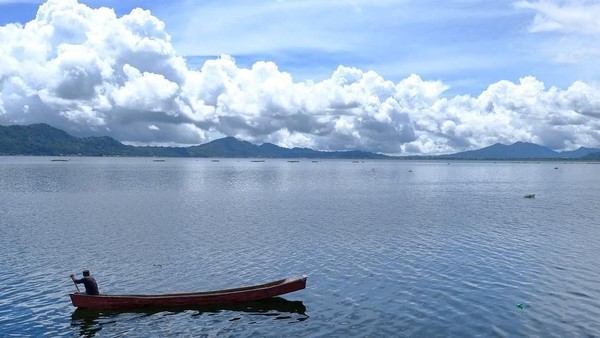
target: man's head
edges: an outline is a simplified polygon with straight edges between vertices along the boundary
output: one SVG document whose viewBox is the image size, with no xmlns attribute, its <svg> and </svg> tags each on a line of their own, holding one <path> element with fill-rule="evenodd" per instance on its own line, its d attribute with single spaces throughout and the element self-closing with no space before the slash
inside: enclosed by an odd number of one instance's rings
<svg viewBox="0 0 600 338">
<path fill-rule="evenodd" d="M 89 270 L 84 270 L 83 272 L 83 276 L 89 276 L 90 274 Z"/>
</svg>

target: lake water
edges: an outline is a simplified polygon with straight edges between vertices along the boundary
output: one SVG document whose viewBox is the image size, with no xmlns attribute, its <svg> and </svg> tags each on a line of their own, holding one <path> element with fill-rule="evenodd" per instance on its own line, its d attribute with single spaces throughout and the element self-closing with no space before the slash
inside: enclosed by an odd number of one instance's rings
<svg viewBox="0 0 600 338">
<path fill-rule="evenodd" d="M 72 158 L 67 162 L 57 162 L 47 157 L 0 157 L 0 336 L 206 336 L 275 337 L 286 336 L 389 337 L 543 336 L 548 337 L 600 336 L 600 165 L 583 163 L 433 162 L 394 161 L 302 160 L 296 163 L 269 159 L 259 163 L 246 159 L 168 159 L 160 163 L 148 158 Z M 237 306 L 154 311 L 98 312 L 75 311 L 67 295 L 75 289 L 68 276 L 90 268 L 103 293 L 164 293 L 201 291 L 255 284 L 300 274 L 308 275 L 307 289 L 272 300 Z M 534 200 L 522 197 L 535 192 Z"/>
</svg>

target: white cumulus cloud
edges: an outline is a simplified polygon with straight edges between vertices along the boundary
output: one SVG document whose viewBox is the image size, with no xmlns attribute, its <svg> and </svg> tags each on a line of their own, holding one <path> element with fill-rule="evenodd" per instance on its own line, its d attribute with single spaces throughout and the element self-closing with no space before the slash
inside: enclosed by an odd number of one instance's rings
<svg viewBox="0 0 600 338">
<path fill-rule="evenodd" d="M 341 65 L 324 81 L 296 81 L 273 62 L 257 62 L 249 68 L 238 67 L 234 58 L 226 55 L 206 61 L 200 69 L 190 69 L 174 49 L 164 24 L 148 11 L 137 9 L 119 18 L 110 8 L 93 9 L 74 0 L 51 0 L 41 5 L 35 19 L 24 25 L 12 24 L 0 27 L 0 124 L 26 124 L 44 122 L 78 135 L 108 135 L 133 144 L 199 144 L 216 137 L 233 136 L 256 143 L 270 142 L 287 147 L 301 146 L 324 150 L 359 149 L 392 154 L 423 153 L 446 153 L 486 146 L 496 142 L 532 141 L 558 149 L 570 149 L 580 146 L 600 147 L 600 87 L 594 83 L 577 82 L 565 89 L 549 87 L 532 76 L 525 76 L 517 83 L 502 81 L 492 84 L 479 95 L 444 96 L 448 86 L 441 81 L 424 80 L 419 75 L 412 75 L 398 82 L 387 80 L 375 72 Z M 541 3 L 522 2 L 520 6 L 540 9 Z"/>
</svg>

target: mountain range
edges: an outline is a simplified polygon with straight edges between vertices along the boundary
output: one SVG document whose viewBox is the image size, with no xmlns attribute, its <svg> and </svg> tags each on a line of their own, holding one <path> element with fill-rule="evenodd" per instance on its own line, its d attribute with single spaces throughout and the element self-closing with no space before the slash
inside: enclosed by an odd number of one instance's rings
<svg viewBox="0 0 600 338">
<path fill-rule="evenodd" d="M 181 147 L 137 146 L 125 145 L 110 137 L 76 137 L 69 134 L 64 131 L 44 124 L 0 126 L 0 155 L 75 156 L 129 156 L 152 157 L 218 157 L 241 158 L 307 158 L 330 159 L 338 158 L 343 159 L 384 159 L 389 157 L 384 155 L 361 151 L 318 151 L 306 148 L 285 148 L 269 143 L 265 143 L 258 146 L 246 141 L 242 141 L 232 137 L 227 137 L 197 146 Z"/>
<path fill-rule="evenodd" d="M 497 143 L 487 147 L 476 150 L 466 151 L 444 156 L 441 157 L 452 159 L 477 159 L 481 160 L 490 159 L 600 159 L 600 149 L 581 147 L 572 151 L 557 152 L 549 148 L 532 143 L 522 142 L 517 142 L 510 145 L 506 145 Z"/>
<path fill-rule="evenodd" d="M 563 159 L 600 160 L 600 149 L 582 147 L 573 151 L 557 152 L 546 147 L 531 143 L 519 142 L 510 145 L 496 144 L 480 149 L 439 156 L 403 156 L 397 157 L 357 150 L 349 151 L 318 151 L 307 148 L 285 148 L 269 143 L 257 145 L 231 137 L 227 137 L 196 146 L 182 147 L 135 146 L 125 145 L 110 137 L 76 137 L 46 124 L 0 126 L 0 155 L 69 156 L 129 156 L 152 157 L 213 157 L 246 158 L 303 158 L 326 159 L 452 159 L 485 160 L 536 159 Z"/>
</svg>

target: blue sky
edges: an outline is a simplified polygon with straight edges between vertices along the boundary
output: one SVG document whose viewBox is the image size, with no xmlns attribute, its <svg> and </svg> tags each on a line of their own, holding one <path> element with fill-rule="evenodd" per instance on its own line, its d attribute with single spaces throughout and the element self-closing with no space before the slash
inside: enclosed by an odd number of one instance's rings
<svg viewBox="0 0 600 338">
<path fill-rule="evenodd" d="M 584 65 L 557 62 L 548 45 L 561 38 L 559 34 L 530 32 L 530 28 L 536 14 L 534 10 L 517 7 L 516 2 L 487 0 L 351 1 L 187 1 L 178 0 L 169 2 L 141 1 L 79 1 L 93 7 L 107 6 L 114 9 L 118 15 L 126 14 L 136 7 L 147 9 L 163 21 L 177 51 L 188 58 L 189 65 L 199 67 L 204 60 L 226 54 L 234 56 L 240 65 L 249 66 L 260 60 L 275 61 L 281 70 L 291 73 L 298 80 L 324 80 L 340 65 L 375 71 L 390 80 L 398 81 L 413 73 L 427 79 L 442 80 L 451 87 L 447 94 L 474 94 L 482 91 L 491 83 L 501 80 L 518 81 L 522 76 L 532 75 L 550 85 L 565 87 L 577 80 L 596 80 L 599 74 Z M 0 0 L 0 25 L 15 22 L 25 23 L 34 18 L 41 1 L 16 1 Z"/>
<path fill-rule="evenodd" d="M 597 120 L 583 122 L 569 115 L 574 111 L 586 119 L 595 118 L 595 106 L 589 111 L 576 111 L 582 107 L 581 101 L 567 108 L 557 102 L 569 96 L 574 83 L 585 83 L 585 103 L 594 102 L 600 73 L 598 63 L 600 52 L 598 45 L 600 4 L 590 0 L 534 0 L 520 1 L 440 0 L 352 1 L 281 0 L 261 1 L 183 1 L 158 2 L 99 1 L 79 1 L 79 5 L 91 8 L 106 7 L 114 11 L 117 18 L 129 15 L 137 7 L 150 11 L 151 16 L 165 24 L 159 29 L 169 36 L 170 57 L 184 57 L 188 71 L 200 71 L 207 60 L 219 60 L 224 54 L 233 57 L 236 70 L 250 69 L 258 62 L 267 61 L 277 66 L 274 74 L 285 73 L 291 77 L 291 85 L 328 84 L 342 73 L 355 69 L 361 71 L 361 78 L 370 71 L 399 88 L 415 74 L 423 84 L 441 84 L 440 90 L 417 106 L 403 105 L 399 91 L 391 95 L 398 106 L 383 118 L 386 98 L 380 95 L 381 87 L 365 89 L 378 97 L 378 112 L 370 111 L 365 100 L 358 103 L 362 112 L 337 113 L 317 132 L 305 126 L 296 129 L 275 123 L 272 115 L 260 113 L 273 127 L 267 130 L 254 126 L 266 120 L 226 113 L 215 102 L 216 115 L 206 119 L 213 121 L 235 120 L 246 125 L 240 129 L 218 123 L 192 122 L 201 130 L 183 132 L 188 136 L 169 139 L 166 132 L 154 141 L 151 136 L 136 139 L 124 131 L 112 134 L 117 128 L 98 128 L 90 131 L 105 132 L 132 143 L 193 143 L 228 134 L 260 143 L 267 141 L 289 146 L 296 145 L 312 146 L 324 149 L 357 148 L 390 153 L 434 153 L 470 149 L 494 142 L 530 141 L 561 149 L 569 149 L 579 146 L 600 146 L 600 139 L 595 131 Z M 0 0 L 0 27 L 15 23 L 23 25 L 35 19 L 41 1 L 22 1 Z M 527 92 L 527 84 L 537 89 L 537 102 L 548 105 L 531 107 L 525 112 L 507 97 L 493 101 L 491 89 L 515 95 Z M 473 100 L 492 100 L 482 106 L 496 105 L 495 116 L 461 100 L 465 95 Z M 305 107 L 293 106 L 293 110 L 315 122 L 323 121 Z M 505 127 L 490 126 L 476 131 L 465 123 L 508 123 Z M 384 131 L 391 138 L 390 147 L 376 144 L 387 139 L 365 136 Z M 150 122 L 151 131 L 170 129 L 181 131 L 181 126 L 160 127 Z M 74 131 L 87 129 L 64 121 L 61 126 Z M 325 129 L 341 133 L 334 140 L 324 137 Z M 347 122 L 358 131 L 358 136 L 343 128 Z M 458 109 L 470 110 L 476 116 L 461 116 Z M 371 128 L 364 118 L 385 124 Z M 565 110 L 557 120 L 550 108 Z M 564 120 L 578 122 L 567 130 Z M 64 118 L 67 114 L 62 107 L 56 112 Z M 348 115 L 359 117 L 353 121 L 346 121 Z M 84 109 L 99 110 L 98 106 L 91 105 Z M 5 117 L 6 123 L 20 119 Z M 586 137 L 576 137 L 576 133 L 586 133 Z M 559 91 L 551 100 L 553 88 Z M 491 129 L 506 130 L 502 134 Z M 281 114 L 289 117 L 292 111 Z M 461 108 L 453 105 L 468 104 Z M 539 115 L 533 118 L 531 111 Z"/>
</svg>

